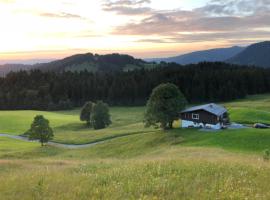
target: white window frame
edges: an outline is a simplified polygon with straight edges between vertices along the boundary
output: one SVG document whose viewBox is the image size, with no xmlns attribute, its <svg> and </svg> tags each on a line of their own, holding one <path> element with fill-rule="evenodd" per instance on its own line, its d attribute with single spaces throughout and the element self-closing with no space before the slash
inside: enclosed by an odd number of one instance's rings
<svg viewBox="0 0 270 200">
<path fill-rule="evenodd" d="M 197 120 L 199 120 L 199 114 L 192 113 L 192 119 Z"/>
</svg>

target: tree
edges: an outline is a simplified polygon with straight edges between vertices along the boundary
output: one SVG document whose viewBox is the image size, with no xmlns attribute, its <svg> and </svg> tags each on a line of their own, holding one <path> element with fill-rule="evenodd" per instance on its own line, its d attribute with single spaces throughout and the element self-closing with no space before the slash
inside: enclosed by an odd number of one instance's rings
<svg viewBox="0 0 270 200">
<path fill-rule="evenodd" d="M 145 116 L 145 125 L 146 127 L 153 126 L 157 127 L 158 123 L 162 129 L 171 129 L 172 127 L 173 121 L 179 118 L 179 112 L 186 107 L 186 99 L 176 85 L 169 83 L 166 84 L 162 84 L 153 89 L 152 93 L 147 103 L 147 106 Z"/>
<path fill-rule="evenodd" d="M 91 114 L 93 107 L 94 103 L 90 101 L 88 102 L 86 102 L 83 107 L 80 114 L 80 120 L 82 121 L 86 121 L 87 125 L 90 126 L 91 126 L 90 120 L 91 118 Z"/>
<path fill-rule="evenodd" d="M 46 143 L 53 138 L 53 131 L 51 127 L 49 125 L 49 121 L 46 119 L 41 115 L 37 115 L 34 119 L 33 124 L 32 122 L 31 127 L 29 131 L 28 132 L 28 136 L 30 140 L 39 140 L 42 146 Z"/>
<path fill-rule="evenodd" d="M 109 108 L 107 104 L 102 101 L 98 101 L 93 107 L 91 117 L 91 124 L 93 125 L 94 129 L 102 129 L 106 127 L 111 124 L 110 116 L 109 112 Z"/>
</svg>

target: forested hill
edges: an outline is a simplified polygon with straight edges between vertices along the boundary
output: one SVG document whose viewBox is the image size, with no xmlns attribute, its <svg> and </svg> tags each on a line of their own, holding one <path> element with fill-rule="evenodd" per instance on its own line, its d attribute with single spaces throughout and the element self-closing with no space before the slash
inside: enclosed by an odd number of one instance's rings
<svg viewBox="0 0 270 200">
<path fill-rule="evenodd" d="M 140 59 L 136 59 L 129 55 L 115 54 L 100 55 L 96 54 L 87 53 L 85 54 L 79 54 L 68 57 L 61 60 L 54 61 L 52 62 L 39 65 L 35 68 L 37 68 L 43 71 L 53 71 L 57 72 L 70 71 L 84 71 L 84 70 L 92 72 L 103 71 L 123 71 L 131 69 L 141 68 L 148 64 L 144 61 Z"/>
<path fill-rule="evenodd" d="M 0 76 L 6 75 L 9 71 L 14 71 L 36 69 L 43 71 L 66 72 L 66 71 L 77 72 L 83 71 L 94 72 L 104 72 L 127 71 L 131 71 L 137 69 L 150 69 L 161 66 L 152 62 L 147 62 L 141 59 L 137 59 L 129 55 L 114 53 L 116 54 L 99 55 L 97 54 L 87 53 L 85 54 L 78 54 L 58 60 L 47 63 L 30 65 L 12 64 L 0 65 Z M 252 65 L 260 67 L 270 67 L 270 42 L 263 42 L 254 44 L 246 48 L 242 47 L 236 47 L 216 49 L 195 52 L 175 57 L 160 59 L 151 59 L 147 61 L 158 61 L 173 62 L 184 65 L 194 63 L 196 64 L 203 61 L 212 62 L 221 61 L 241 65 Z"/>
<path fill-rule="evenodd" d="M 243 51 L 234 57 L 228 60 L 227 62 L 235 64 L 247 65 L 251 65 L 270 68 L 270 41 L 266 41 L 266 42 L 257 43 L 249 46 Z"/>
<path fill-rule="evenodd" d="M 73 71 L 71 72 L 78 71 L 83 71 L 85 70 L 90 72 L 105 71 L 125 71 L 137 69 L 142 68 L 149 68 L 154 64 L 149 64 L 144 61 L 140 59 L 136 59 L 132 56 L 120 54 L 112 54 L 102 55 L 87 53 L 85 54 L 78 54 L 58 60 L 47 63 L 30 65 L 13 64 L 9 64 L 0 66 L 0 75 L 6 75 L 8 72 L 13 71 L 15 72 L 21 70 L 38 69 L 42 71 L 52 71 L 56 72 Z"/>
<path fill-rule="evenodd" d="M 202 63 L 195 65 L 183 66 L 173 63 L 163 64 L 156 68 L 148 70 L 140 69 L 126 72 L 120 71 L 112 73 L 106 72 L 102 73 L 98 72 L 95 73 L 86 71 L 57 73 L 52 71 L 43 72 L 39 70 L 27 72 L 23 71 L 9 74 L 5 77 L 0 79 L 0 109 L 32 109 L 47 110 L 68 109 L 83 105 L 86 101 L 93 100 L 91 101 L 101 100 L 105 101 L 112 105 L 145 105 L 146 102 L 153 88 L 162 83 L 170 82 L 176 84 L 184 94 L 189 102 L 193 103 L 217 101 L 226 101 L 245 97 L 246 95 L 266 93 L 270 93 L 270 68 L 241 67 L 223 63 Z"/>
</svg>

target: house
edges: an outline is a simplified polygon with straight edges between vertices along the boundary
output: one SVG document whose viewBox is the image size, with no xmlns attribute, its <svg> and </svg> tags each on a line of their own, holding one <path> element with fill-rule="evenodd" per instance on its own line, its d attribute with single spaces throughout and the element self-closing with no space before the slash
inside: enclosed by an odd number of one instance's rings
<svg viewBox="0 0 270 200">
<path fill-rule="evenodd" d="M 182 128 L 197 127 L 215 129 L 220 129 L 226 126 L 229 122 L 228 112 L 227 109 L 222 106 L 213 103 L 209 103 L 211 104 L 202 105 L 189 108 L 185 110 L 180 113 L 180 117 L 182 120 Z"/>
</svg>

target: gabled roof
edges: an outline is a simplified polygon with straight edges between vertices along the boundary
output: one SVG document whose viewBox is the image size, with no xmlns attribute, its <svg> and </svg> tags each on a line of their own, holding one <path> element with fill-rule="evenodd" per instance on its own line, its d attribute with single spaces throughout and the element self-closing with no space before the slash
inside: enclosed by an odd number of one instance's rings
<svg viewBox="0 0 270 200">
<path fill-rule="evenodd" d="M 199 110 L 203 110 L 213 114 L 217 116 L 219 116 L 225 113 L 226 111 L 227 113 L 227 109 L 222 106 L 218 105 L 214 103 L 209 103 L 211 104 L 208 104 L 192 107 L 182 111 L 181 113 L 190 112 Z"/>
</svg>

